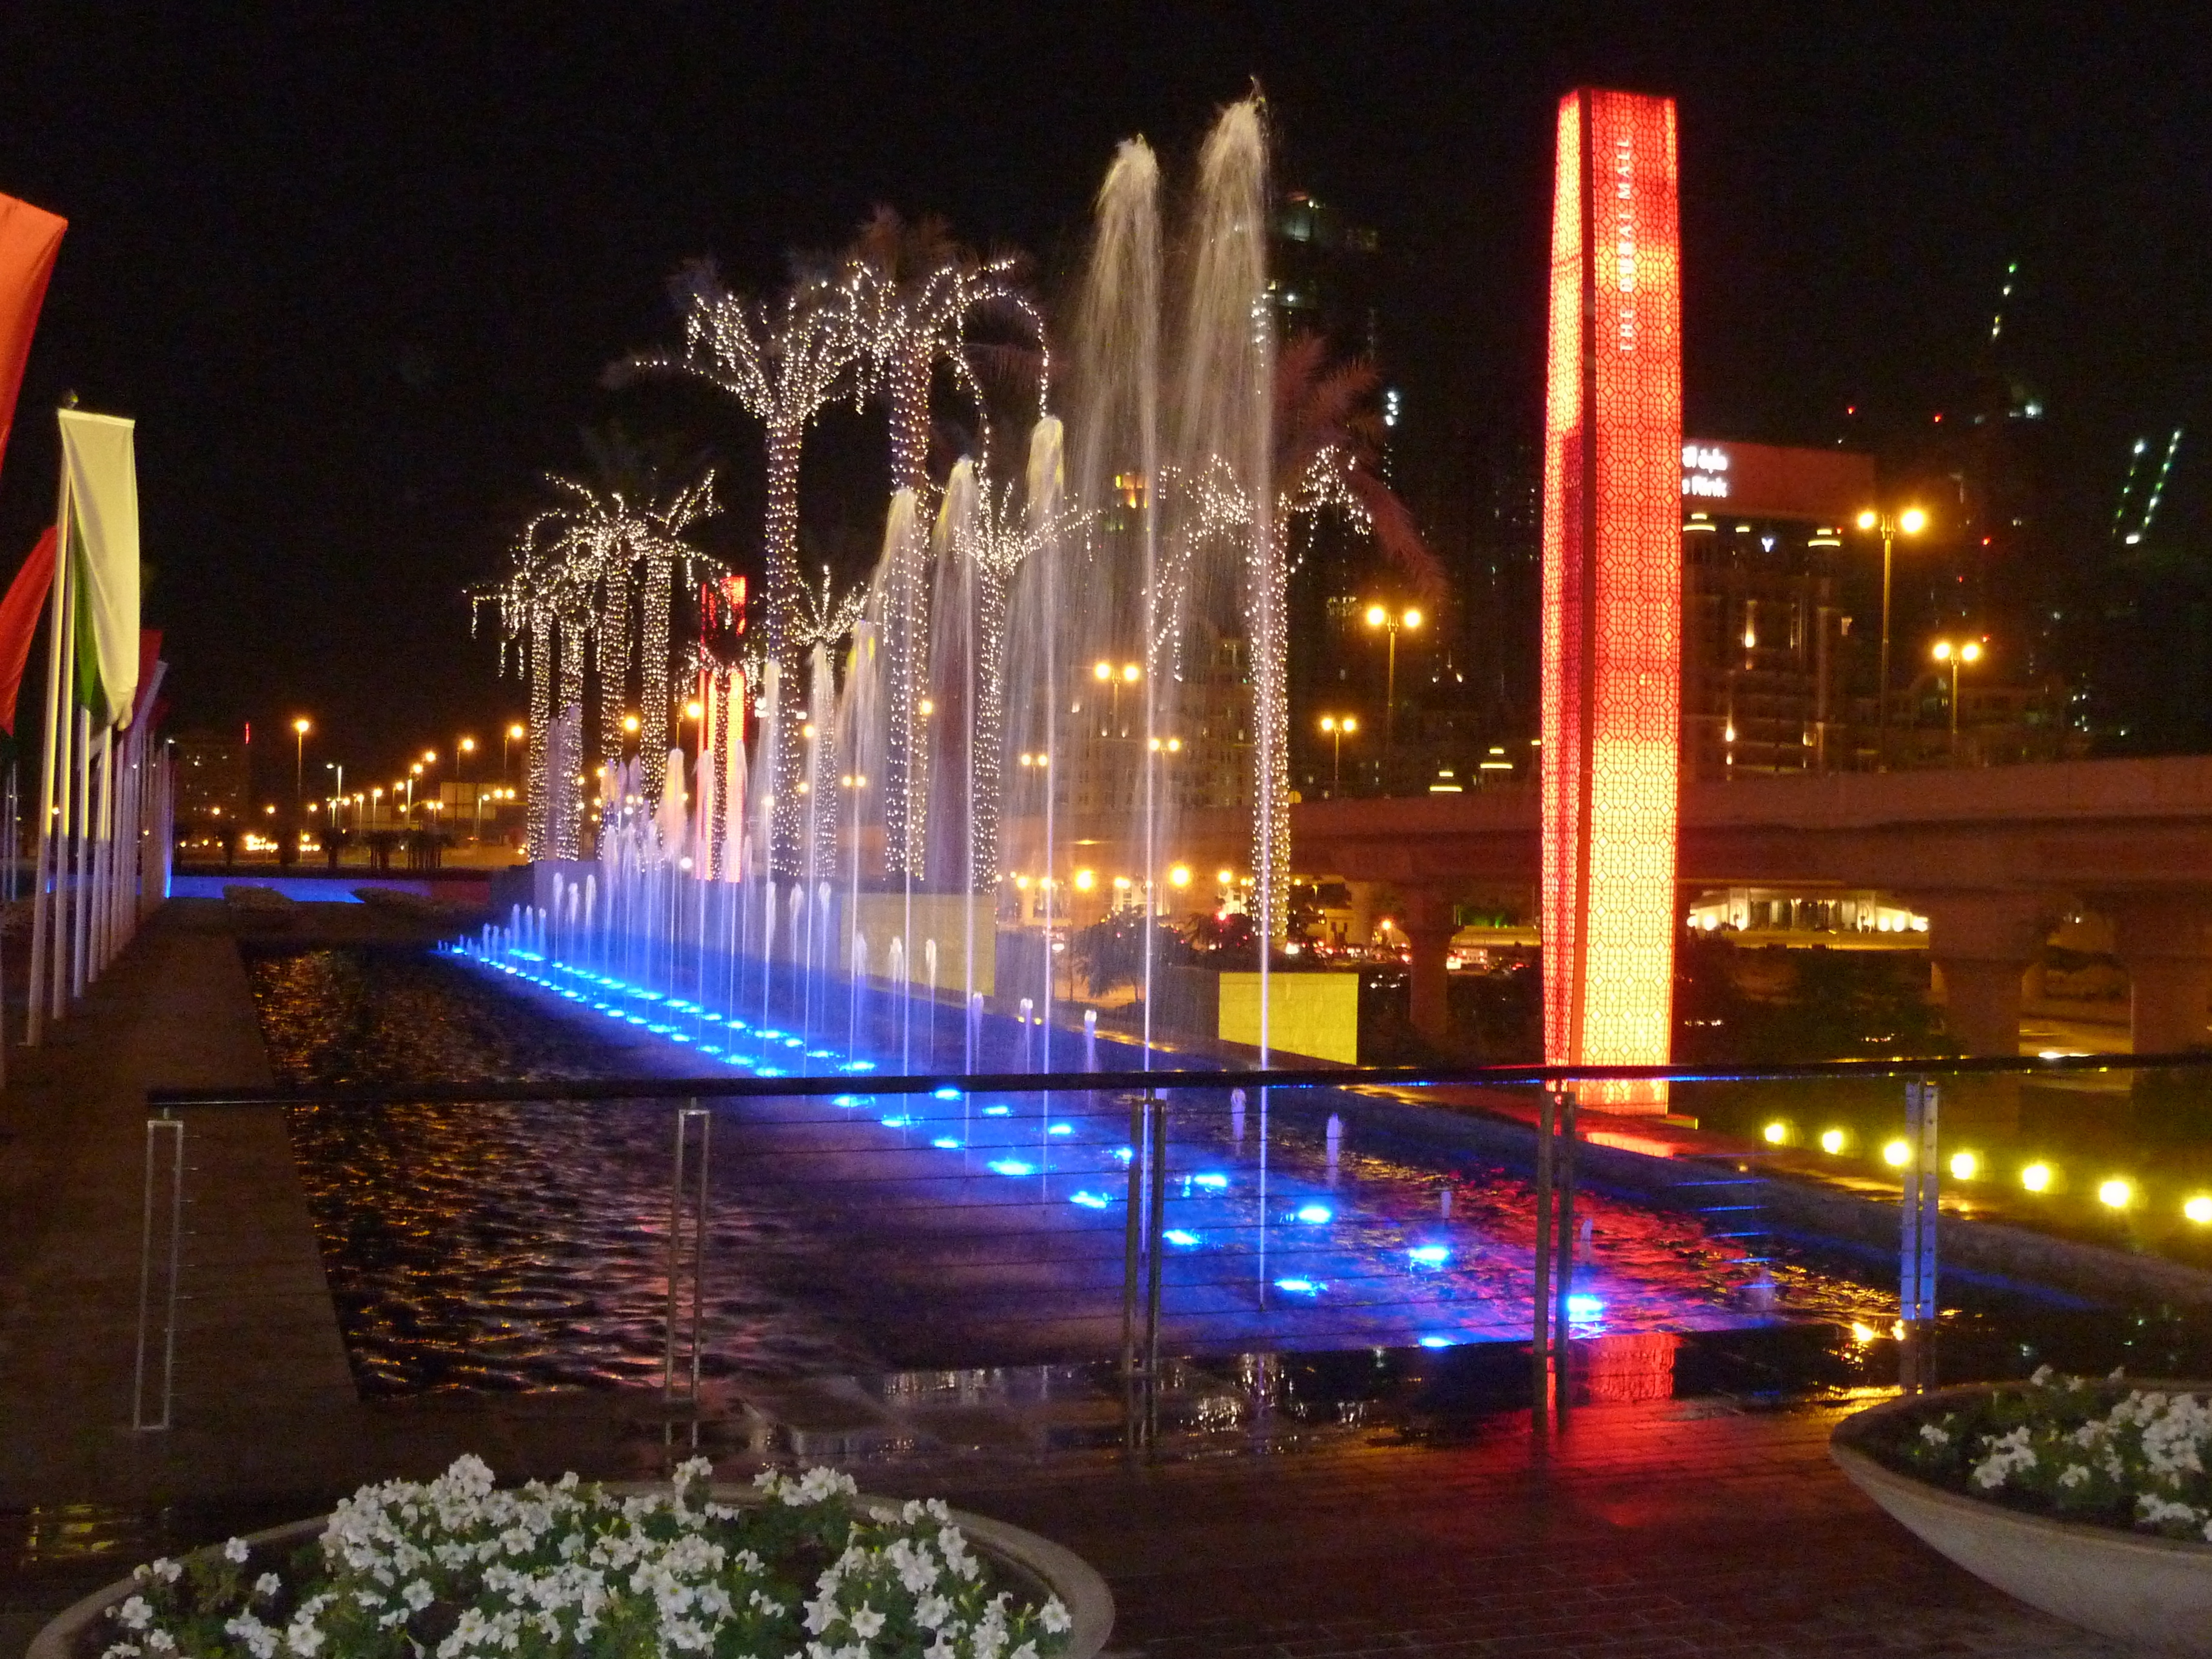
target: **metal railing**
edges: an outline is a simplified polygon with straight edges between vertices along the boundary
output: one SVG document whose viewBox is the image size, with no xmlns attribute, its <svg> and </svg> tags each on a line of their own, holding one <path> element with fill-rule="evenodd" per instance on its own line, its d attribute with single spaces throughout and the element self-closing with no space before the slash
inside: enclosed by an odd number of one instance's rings
<svg viewBox="0 0 2212 1659">
<path fill-rule="evenodd" d="M 149 1091 L 132 1426 L 162 1431 L 174 1422 L 179 1284 L 183 1276 L 185 1116 L 197 1111 L 304 1107 L 367 1113 L 434 1105 L 665 1103 L 672 1109 L 660 1389 L 671 1407 L 698 1411 L 708 1336 L 706 1280 L 716 1215 L 709 1102 L 779 1103 L 778 1109 L 732 1119 L 739 1180 L 752 1194 L 843 1206 L 842 1214 L 866 1215 L 885 1192 L 917 1193 L 982 1282 L 1036 1265 L 1043 1212 L 1006 1218 L 1008 1206 L 1071 1201 L 1089 1214 L 1111 1209 L 1110 1195 L 1050 1162 L 1060 1133 L 1126 1164 L 1118 1240 L 1106 1218 L 1054 1235 L 1063 1283 L 1045 1296 L 1045 1311 L 1007 1313 L 1007 1327 L 1098 1328 L 1117 1313 L 1129 1443 L 1146 1446 L 1158 1437 L 1164 1297 L 1178 1231 L 1167 1226 L 1170 1185 L 1206 1177 L 1169 1166 L 1170 1096 L 1193 1091 L 1230 1104 L 1241 1150 L 1249 1096 L 1261 1123 L 1254 1222 L 1224 1218 L 1219 1229 L 1237 1251 L 1258 1258 L 1241 1269 L 1267 1306 L 1271 1237 L 1267 1115 L 1284 1123 L 1282 1098 L 1454 1085 L 1535 1090 L 1534 1290 L 1527 1300 L 1531 1405 L 1539 1423 L 1568 1417 L 1573 1351 L 1580 1096 L 1595 1085 L 1903 1079 L 1911 1157 L 1905 1169 L 1900 1242 L 1901 1382 L 1909 1389 L 1933 1384 L 1927 1341 L 1936 1313 L 1938 1079 L 2172 1069 L 2203 1074 L 2212 1053 L 2007 1059 L 1855 1060 L 1745 1066 L 1558 1066 L 1239 1068 L 765 1078 L 744 1076 L 483 1081 L 372 1088 Z M 1309 1319 L 1306 1335 L 1344 1334 L 1343 1347 L 1370 1346 L 1375 1310 L 1395 1306 L 1379 1281 L 1369 1302 L 1356 1273 L 1341 1303 L 1343 1325 Z M 867 1123 L 857 1103 L 931 1097 L 947 1111 L 933 1121 L 900 1112 L 877 1122 L 899 1134 L 861 1145 L 844 1127 Z M 980 1103 L 996 1096 L 1036 1101 L 1037 1163 L 1027 1163 L 1029 1143 L 980 1137 L 1013 1109 Z M 1062 1181 L 1058 1192 L 975 1198 L 964 1185 L 986 1170 Z M 951 1147 L 963 1154 L 957 1175 L 911 1168 L 909 1155 Z M 1183 1278 L 1175 1288 L 1217 1294 L 1233 1281 Z M 799 1103 L 826 1101 L 836 1112 L 810 1115 Z M 1023 1154 L 976 1163 L 979 1156 L 1010 1147 Z M 948 1128 L 925 1144 L 907 1132 Z"/>
</svg>

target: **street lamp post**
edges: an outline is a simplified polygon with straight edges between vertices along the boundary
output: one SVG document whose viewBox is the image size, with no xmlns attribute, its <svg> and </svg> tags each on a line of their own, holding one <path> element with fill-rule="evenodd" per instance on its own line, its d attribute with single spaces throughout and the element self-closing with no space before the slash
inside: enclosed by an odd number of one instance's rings
<svg viewBox="0 0 2212 1659">
<path fill-rule="evenodd" d="M 1345 737 L 1358 732 L 1358 721 L 1355 716 L 1322 715 L 1320 720 L 1320 729 L 1333 738 L 1332 798 L 1340 793 L 1340 771 L 1341 744 Z"/>
<path fill-rule="evenodd" d="M 1974 663 L 1981 657 L 1983 647 L 1978 641 L 1969 640 L 1955 642 L 1949 640 L 1937 640 L 1932 648 L 1932 656 L 1939 664 L 1948 664 L 1950 672 L 1949 719 L 1949 750 L 1953 764 L 1957 764 L 1958 750 L 1960 674 L 1962 666 Z"/>
<path fill-rule="evenodd" d="M 1916 506 L 1894 514 L 1870 507 L 1859 514 L 1856 522 L 1861 531 L 1879 531 L 1883 544 L 1881 617 L 1878 676 L 1878 769 L 1887 769 L 1889 750 L 1887 740 L 1890 667 L 1892 569 L 1893 542 L 1897 534 L 1917 535 L 1927 523 L 1927 514 Z"/>
<path fill-rule="evenodd" d="M 502 735 L 502 761 L 501 781 L 503 786 L 509 781 L 512 744 L 526 737 L 526 727 L 520 722 L 513 722 L 507 726 Z"/>
<path fill-rule="evenodd" d="M 1423 614 L 1419 609 L 1409 607 L 1395 612 L 1380 603 L 1370 605 L 1365 611 L 1365 624 L 1371 629 L 1383 629 L 1387 635 L 1387 652 L 1384 768 L 1384 788 L 1388 792 L 1394 744 L 1395 716 L 1395 659 L 1397 637 L 1401 627 L 1410 632 L 1418 630 L 1423 623 Z"/>
<path fill-rule="evenodd" d="M 292 723 L 295 736 L 295 814 L 302 808 L 304 793 L 303 773 L 304 769 L 304 739 L 312 728 L 311 721 L 307 717 L 297 717 Z"/>
<path fill-rule="evenodd" d="M 1118 707 L 1121 687 L 1124 684 L 1133 685 L 1142 680 L 1143 666 L 1133 661 L 1116 665 L 1106 660 L 1099 660 L 1093 665 L 1094 680 L 1109 686 L 1109 729 L 1103 735 L 1117 737 L 1125 735 L 1120 729 Z"/>
<path fill-rule="evenodd" d="M 455 746 L 456 757 L 456 781 L 465 785 L 468 783 L 466 774 L 467 759 L 476 752 L 477 745 L 472 736 L 463 735 L 457 737 Z M 472 789 L 472 794 L 480 793 L 480 788 Z M 478 813 L 479 825 L 478 839 L 480 839 L 480 813 Z"/>
</svg>

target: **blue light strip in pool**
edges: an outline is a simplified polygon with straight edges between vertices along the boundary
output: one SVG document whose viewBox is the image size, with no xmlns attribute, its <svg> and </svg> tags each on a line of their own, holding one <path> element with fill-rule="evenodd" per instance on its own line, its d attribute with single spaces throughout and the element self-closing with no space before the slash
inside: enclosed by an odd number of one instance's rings
<svg viewBox="0 0 2212 1659">
<path fill-rule="evenodd" d="M 1264 1207 L 1250 1171 L 1212 1167 L 1168 1175 L 1174 1222 L 1160 1236 L 1178 1259 L 1250 1263 L 1257 1286 L 1260 1238 L 1278 1311 L 1334 1305 L 1400 1307 L 1412 1321 L 1398 1339 L 1438 1349 L 1500 1336 L 1500 1306 L 1493 1296 L 1455 1284 L 1461 1240 L 1474 1244 L 1471 1258 L 1496 1251 L 1498 1242 L 1467 1224 L 1405 1221 L 1361 1208 L 1334 1182 L 1315 1182 L 1279 1164 L 1269 1172 Z M 1131 1147 L 1103 1131 L 1119 1115 L 1053 1118 L 1049 1098 L 1025 1116 L 1004 1099 L 974 1101 L 950 1085 L 881 1109 L 875 1096 L 854 1092 L 830 1097 L 831 1106 L 868 1115 L 912 1148 L 1008 1181 L 1041 1183 L 1049 1200 L 1054 1181 L 1066 1183 L 1060 1200 L 1085 1212 L 1110 1212 L 1126 1203 Z M 490 955 L 465 945 L 454 954 L 551 993 L 578 1007 L 765 1079 L 791 1076 L 785 1065 L 830 1060 L 836 1071 L 857 1075 L 878 1069 L 875 1060 L 811 1045 L 804 1036 L 716 1013 L 701 1004 L 519 949 Z M 1578 1336 L 1603 1330 L 1607 1298 L 1579 1293 L 1567 1298 L 1571 1329 Z M 1388 1287 L 1383 1302 L 1354 1292 L 1358 1285 Z"/>
</svg>

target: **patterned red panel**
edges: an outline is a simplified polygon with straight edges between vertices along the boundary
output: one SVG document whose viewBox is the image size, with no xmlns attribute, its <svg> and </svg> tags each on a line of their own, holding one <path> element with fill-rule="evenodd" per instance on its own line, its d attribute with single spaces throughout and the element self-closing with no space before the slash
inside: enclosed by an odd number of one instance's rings
<svg viewBox="0 0 2212 1659">
<path fill-rule="evenodd" d="M 1680 278 L 1674 112 L 1672 100 L 1587 88 L 1561 104 L 1552 264 L 1545 483 L 1542 690 L 1543 890 L 1547 1059 L 1557 1063 L 1635 1064 L 1664 1062 L 1670 1051 L 1680 654 Z M 1656 1099 L 1656 1091 L 1599 1091 Z"/>
</svg>

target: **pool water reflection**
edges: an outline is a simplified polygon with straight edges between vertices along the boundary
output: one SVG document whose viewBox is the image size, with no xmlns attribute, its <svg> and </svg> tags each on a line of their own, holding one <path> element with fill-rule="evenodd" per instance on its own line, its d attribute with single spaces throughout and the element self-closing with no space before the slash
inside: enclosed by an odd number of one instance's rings
<svg viewBox="0 0 2212 1659">
<path fill-rule="evenodd" d="M 717 1103 L 704 1327 L 708 1375 L 760 1377 L 1098 1359 L 1120 1344 L 1130 1118 L 1120 1078 L 1101 1073 L 1099 1090 L 1078 1095 L 873 1096 L 863 1074 L 836 1097 Z M 665 1103 L 294 1109 L 293 1132 L 347 1338 L 363 1387 L 383 1393 L 459 1386 L 512 1389 L 659 1382 L 665 1328 L 672 1109 Z M 1518 1174 L 1455 1150 L 1331 1144 L 1326 1095 L 1243 1100 L 1221 1091 L 1184 1090 L 1169 1109 L 1163 1342 L 1180 1354 L 1442 1347 L 1525 1339 L 1532 1281 L 1534 1194 Z M 258 959 L 252 975 L 273 1060 L 286 1081 L 339 1084 L 635 1074 L 657 1048 L 670 1075 L 698 1068 L 696 1049 L 453 957 L 320 950 Z M 1895 1297 L 1727 1229 L 1585 1192 L 1572 1316 L 1580 1337 L 1735 1329 L 1812 1319 L 1887 1328 Z"/>
</svg>

